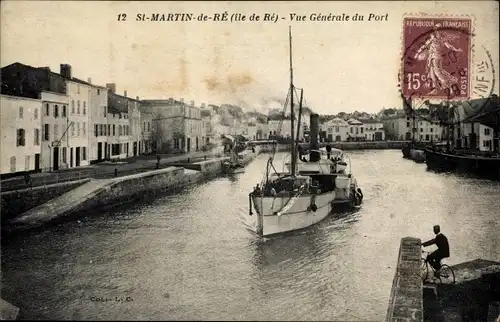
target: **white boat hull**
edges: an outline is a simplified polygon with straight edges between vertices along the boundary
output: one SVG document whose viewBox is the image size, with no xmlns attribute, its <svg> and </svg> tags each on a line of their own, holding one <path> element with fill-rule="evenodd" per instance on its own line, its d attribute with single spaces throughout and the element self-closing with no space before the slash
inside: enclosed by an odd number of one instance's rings
<svg viewBox="0 0 500 322">
<path fill-rule="evenodd" d="M 258 221 L 256 228 L 258 233 L 263 236 L 267 236 L 306 228 L 315 224 L 326 218 L 330 213 L 332 209 L 332 201 L 334 201 L 336 193 L 334 191 L 315 196 L 314 204 L 318 207 L 316 211 L 308 209 L 311 205 L 311 195 L 295 197 L 297 198 L 286 196 L 266 197 L 255 195 L 252 196 L 253 209 L 257 212 L 256 217 Z"/>
</svg>

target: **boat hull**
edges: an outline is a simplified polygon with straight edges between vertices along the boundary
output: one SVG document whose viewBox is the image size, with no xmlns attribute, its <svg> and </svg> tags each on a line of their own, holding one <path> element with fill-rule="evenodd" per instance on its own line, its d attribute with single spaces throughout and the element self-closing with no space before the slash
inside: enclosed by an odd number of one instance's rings
<svg viewBox="0 0 500 322">
<path fill-rule="evenodd" d="M 314 203 L 317 207 L 315 211 L 311 210 L 312 199 L 311 195 L 292 197 L 287 196 L 265 197 L 256 195 L 252 195 L 253 207 L 257 213 L 258 222 L 256 226 L 257 232 L 262 236 L 268 236 L 303 229 L 313 225 L 325 219 L 331 212 L 333 207 L 337 204 L 348 204 L 352 202 L 348 199 L 340 200 L 335 200 L 336 191 L 332 191 L 315 196 Z"/>
<path fill-rule="evenodd" d="M 495 180 L 500 180 L 500 158 L 491 158 L 468 155 L 456 155 L 437 151 L 427 148 L 425 151 L 427 167 L 432 170 L 445 171 L 465 172 Z"/>
</svg>

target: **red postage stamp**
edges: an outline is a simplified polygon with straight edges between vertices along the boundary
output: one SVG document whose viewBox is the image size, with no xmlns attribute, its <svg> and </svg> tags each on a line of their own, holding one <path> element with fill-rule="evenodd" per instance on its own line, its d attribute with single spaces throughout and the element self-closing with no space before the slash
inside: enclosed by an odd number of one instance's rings
<svg viewBox="0 0 500 322">
<path fill-rule="evenodd" d="M 470 18 L 437 18 L 420 17 L 416 18 L 404 18 L 403 25 L 403 38 L 404 54 L 402 62 L 402 72 L 400 76 L 401 91 L 405 98 L 415 97 L 434 99 L 468 99 L 470 94 L 470 78 L 472 23 Z"/>
</svg>

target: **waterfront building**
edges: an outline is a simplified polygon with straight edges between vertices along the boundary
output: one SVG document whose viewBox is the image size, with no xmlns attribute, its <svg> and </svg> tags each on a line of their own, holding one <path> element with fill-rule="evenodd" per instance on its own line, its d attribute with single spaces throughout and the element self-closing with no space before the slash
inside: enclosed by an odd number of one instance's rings
<svg viewBox="0 0 500 322">
<path fill-rule="evenodd" d="M 1 129 L 0 127 L 1 139 L 0 146 L 1 150 L 0 154 L 1 158 L 0 162 L 2 175 L 10 173 L 36 171 L 40 170 L 41 164 L 41 118 L 42 100 L 28 97 L 4 95 L 2 93 L 0 103 L 0 117 Z"/>
<path fill-rule="evenodd" d="M 61 167 L 67 167 L 67 157 L 66 152 L 69 145 L 69 138 L 64 135 L 69 123 L 69 114 L 68 105 L 69 99 L 67 95 L 67 85 L 65 79 L 60 75 L 53 72 L 47 67 L 34 67 L 23 64 L 17 62 L 2 68 L 1 73 L 2 85 L 1 83 L 2 94 L 22 98 L 29 98 L 37 100 L 41 100 L 41 108 L 38 112 L 41 133 L 40 136 L 40 156 L 34 156 L 35 168 L 39 165 L 40 169 L 44 171 L 57 170 Z"/>
<path fill-rule="evenodd" d="M 361 141 L 365 139 L 363 123 L 356 119 L 352 118 L 351 117 L 348 121 L 347 119 L 348 126 L 347 141 Z"/>
<path fill-rule="evenodd" d="M 124 95 L 127 99 L 128 104 L 129 136 L 131 147 L 130 151 L 129 156 L 137 156 L 141 153 L 142 145 L 141 147 L 142 141 L 141 114 L 140 107 L 140 101 L 138 96 L 135 100 L 127 98 L 127 91 L 125 91 Z"/>
<path fill-rule="evenodd" d="M 269 127 L 267 123 L 257 122 L 256 126 L 257 126 L 256 134 L 257 140 L 267 140 L 269 137 Z"/>
<path fill-rule="evenodd" d="M 67 89 L 67 93 L 70 103 L 67 122 L 68 132 L 66 132 L 68 139 L 69 151 L 63 152 L 62 159 L 66 158 L 70 161 L 66 163 L 70 168 L 89 165 L 89 148 L 91 128 L 90 109 L 91 85 L 88 83 L 77 78 L 72 77 L 71 65 L 67 64 L 60 64 L 60 74 L 66 82 Z M 58 128 L 53 130 L 56 138 L 67 129 L 62 130 Z"/>
<path fill-rule="evenodd" d="M 212 120 L 212 115 L 213 111 L 204 108 L 204 104 L 202 104 L 202 109 L 200 113 L 202 120 L 202 142 L 204 142 L 204 145 L 208 145 L 210 142 L 214 140 L 215 136 L 214 125 L 213 127 Z"/>
<path fill-rule="evenodd" d="M 143 100 L 142 105 L 150 109 L 152 113 L 153 137 L 153 145 L 157 151 L 165 153 L 168 151 L 173 151 L 190 152 L 200 150 L 204 145 L 201 141 L 203 125 L 201 114 L 201 109 L 195 106 L 192 100 L 190 105 L 185 104 L 183 99 L 177 100 L 171 98 L 167 100 Z"/>
<path fill-rule="evenodd" d="M 150 154 L 152 151 L 152 114 L 151 110 L 147 107 L 143 106 L 142 101 L 139 106 L 140 113 L 141 135 L 140 154 Z"/>
<path fill-rule="evenodd" d="M 129 136 L 130 132 L 128 108 L 129 102 L 130 99 L 125 96 L 126 92 L 124 96 L 116 94 L 116 83 L 109 83 L 105 85 L 108 89 L 108 112 L 107 116 L 108 132 L 108 144 L 107 159 L 119 159 L 128 157 L 130 150 L 130 138 Z"/>
<path fill-rule="evenodd" d="M 250 123 L 250 122 L 246 124 L 246 126 L 243 135 L 250 140 L 256 140 L 257 138 L 257 124 L 255 123 Z"/>
<path fill-rule="evenodd" d="M 41 120 L 41 167 L 43 171 L 48 171 L 69 168 L 68 152 L 70 147 L 69 134 L 69 129 L 71 125 L 69 114 L 69 96 L 61 93 L 42 91 L 40 95 L 42 101 Z"/>
<path fill-rule="evenodd" d="M 280 115 L 276 115 L 268 117 L 268 131 L 269 137 L 282 138 L 286 139 L 291 138 L 292 128 L 290 116 L 286 116 L 284 117 Z M 308 124 L 304 122 L 303 126 L 299 127 L 299 133 L 298 140 L 304 140 L 304 129 L 305 131 L 304 124 L 306 125 Z M 295 120 L 294 125 L 294 136 L 298 135 L 297 134 L 298 120 Z"/>
<path fill-rule="evenodd" d="M 499 97 L 493 94 L 491 97 L 466 101 L 458 103 L 455 109 L 455 118 L 460 121 L 453 132 L 455 144 L 459 148 L 466 148 L 471 150 L 488 151 L 499 151 L 500 141 L 499 133 L 495 137 L 495 129 L 493 126 L 498 125 L 498 117 L 494 115 L 500 108 Z"/>
<path fill-rule="evenodd" d="M 90 116 L 90 124 L 91 122 L 89 137 L 89 159 L 90 163 L 102 161 L 106 158 L 106 153 L 108 150 L 108 104 L 108 89 L 102 86 L 92 85 L 90 77 L 87 82 L 87 83 L 91 85 L 90 90 L 90 103 L 88 112 Z"/>
<path fill-rule="evenodd" d="M 340 142 L 347 141 L 349 129 L 350 129 L 349 123 L 342 119 L 337 117 L 322 124 L 321 127 L 322 135 L 327 142 Z"/>
<path fill-rule="evenodd" d="M 369 141 L 383 141 L 386 139 L 385 134 L 384 127 L 383 123 L 379 120 L 370 118 L 371 119 L 359 119 L 363 124 L 364 140 Z"/>
<path fill-rule="evenodd" d="M 432 142 L 441 141 L 444 137 L 444 127 L 437 122 L 432 122 L 428 119 L 424 119 L 423 117 L 417 118 L 414 123 L 412 118 L 405 115 L 396 115 L 398 116 L 386 117 L 383 121 L 383 126 L 388 138 L 394 140 L 410 140 L 414 137 L 417 141 Z"/>
</svg>

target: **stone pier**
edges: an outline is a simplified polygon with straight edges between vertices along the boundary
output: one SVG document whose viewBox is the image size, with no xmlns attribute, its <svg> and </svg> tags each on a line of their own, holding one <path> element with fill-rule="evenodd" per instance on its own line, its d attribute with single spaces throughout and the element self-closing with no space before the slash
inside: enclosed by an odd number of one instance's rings
<svg viewBox="0 0 500 322">
<path fill-rule="evenodd" d="M 18 317 L 19 312 L 19 308 L 18 308 L 4 300 L 0 298 L 0 320 L 16 320 Z"/>
<path fill-rule="evenodd" d="M 421 240 L 416 238 L 408 237 L 404 237 L 401 241 L 396 270 L 390 297 L 386 321 L 390 322 L 411 321 L 423 321 L 423 285 L 421 275 Z"/>
</svg>

